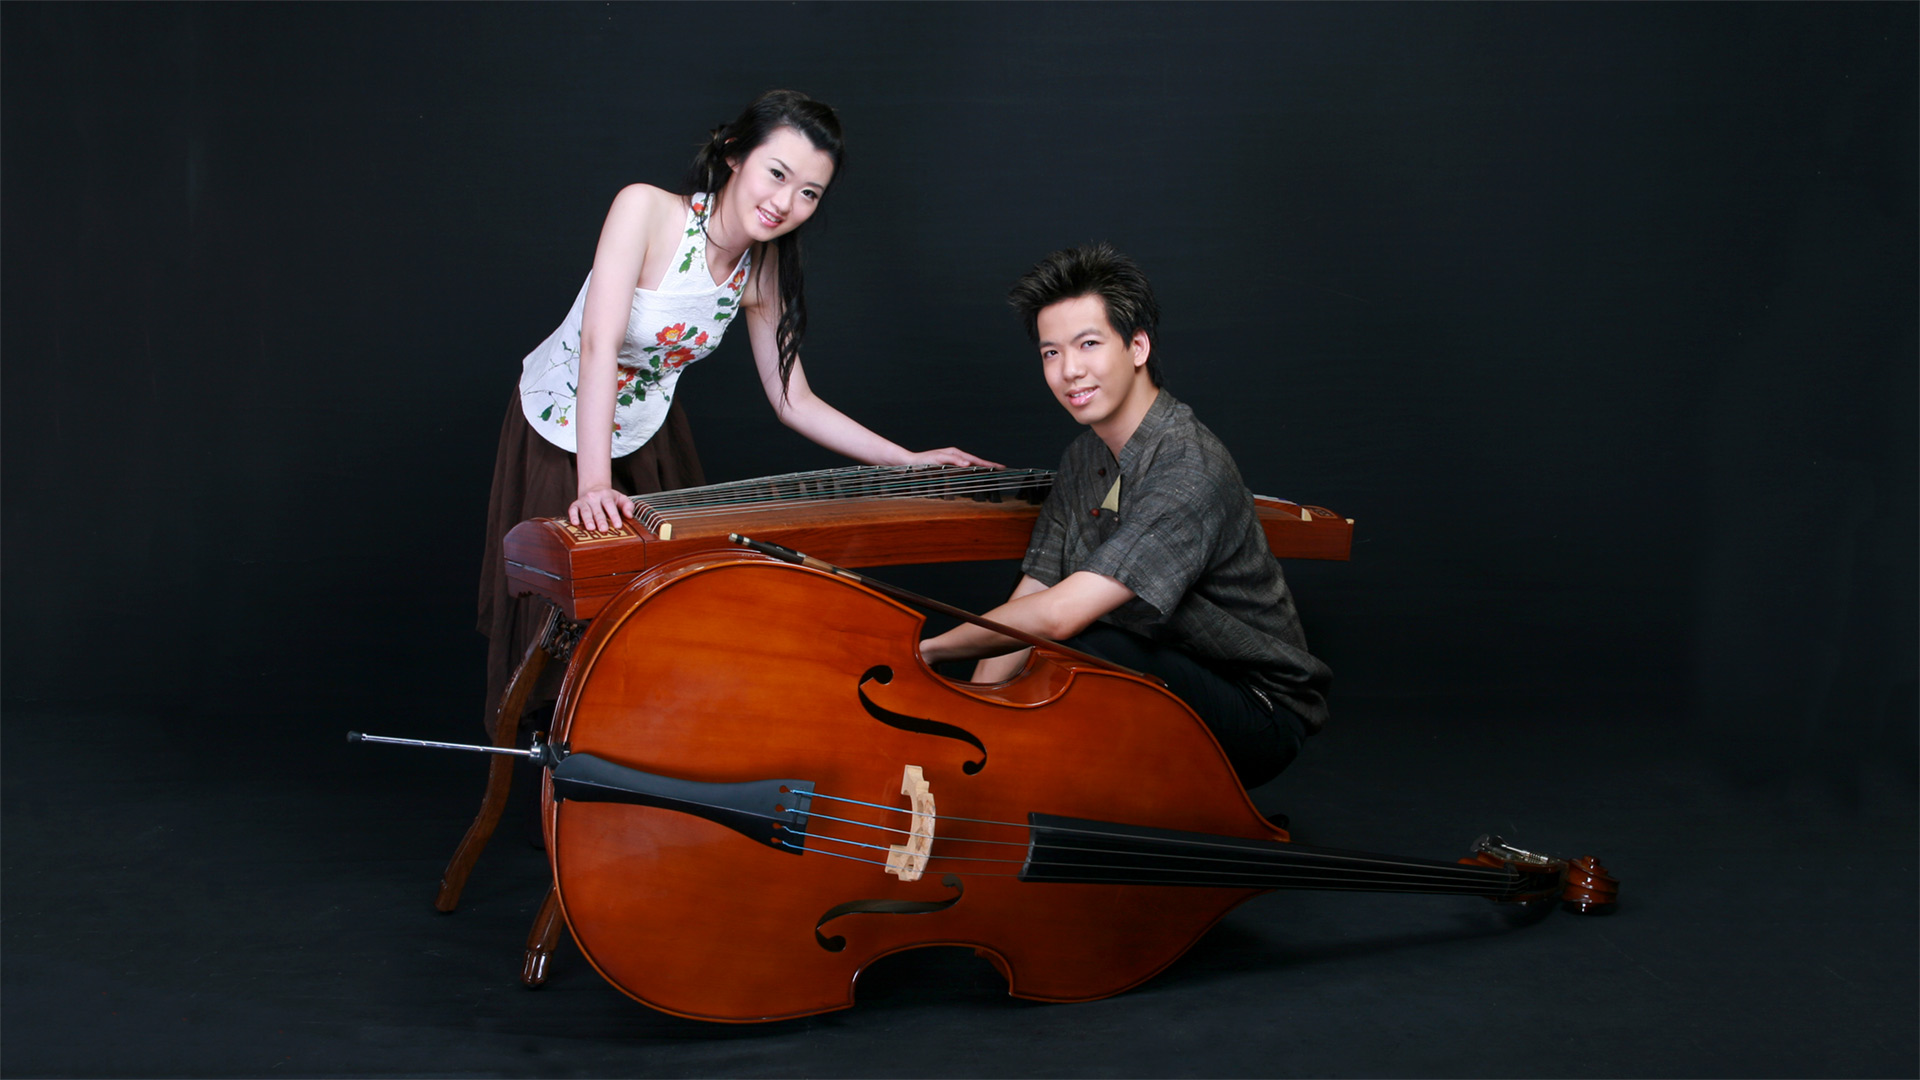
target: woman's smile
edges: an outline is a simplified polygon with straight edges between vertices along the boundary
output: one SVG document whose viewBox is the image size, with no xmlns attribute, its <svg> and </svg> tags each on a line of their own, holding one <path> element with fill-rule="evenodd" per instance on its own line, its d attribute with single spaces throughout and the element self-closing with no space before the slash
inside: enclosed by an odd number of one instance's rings
<svg viewBox="0 0 1920 1080">
<path fill-rule="evenodd" d="M 755 242 L 768 242 L 801 226 L 817 208 L 835 169 L 831 157 L 798 132 L 790 128 L 779 128 L 743 159 L 732 160 L 733 176 L 726 189 L 725 201 L 741 208 L 737 213 L 738 228 Z"/>
</svg>

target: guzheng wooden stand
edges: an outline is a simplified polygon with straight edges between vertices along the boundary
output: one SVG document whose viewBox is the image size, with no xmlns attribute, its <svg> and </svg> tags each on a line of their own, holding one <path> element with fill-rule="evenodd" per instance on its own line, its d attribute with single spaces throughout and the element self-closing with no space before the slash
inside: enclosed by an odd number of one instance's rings
<svg viewBox="0 0 1920 1080">
<path fill-rule="evenodd" d="M 495 747 L 514 747 L 525 702 L 550 661 L 566 663 L 583 630 L 608 602 L 643 572 L 669 558 L 729 546 L 727 534 L 738 531 L 848 568 L 1021 558 L 1053 476 L 1050 471 L 936 467 L 905 468 L 862 466 L 741 481 L 636 498 L 634 520 L 610 531 L 592 531 L 561 520 L 535 519 L 514 527 L 503 543 L 510 593 L 541 596 L 552 605 L 543 627 L 512 676 L 488 733 Z M 1324 509 L 1256 496 L 1256 511 L 1276 557 L 1344 560 L 1349 557 L 1353 522 Z M 497 825 L 511 787 L 514 757 L 493 757 L 481 807 L 442 876 L 435 907 L 452 913 L 473 867 Z M 521 981 L 531 988 L 543 984 L 562 922 L 557 894 L 550 884 L 526 944 Z"/>
</svg>

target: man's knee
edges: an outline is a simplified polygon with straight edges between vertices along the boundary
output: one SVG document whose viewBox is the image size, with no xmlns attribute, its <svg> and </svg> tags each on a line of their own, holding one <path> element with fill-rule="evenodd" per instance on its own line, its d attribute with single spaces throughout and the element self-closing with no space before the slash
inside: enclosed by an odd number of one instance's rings
<svg viewBox="0 0 1920 1080">
<path fill-rule="evenodd" d="M 1240 683 L 1179 650 L 1107 624 L 1097 623 L 1064 644 L 1157 677 L 1201 718 L 1222 748 L 1244 787 L 1255 787 L 1277 776 L 1297 757 L 1304 734 L 1304 725 L 1283 706 L 1262 701 Z"/>
</svg>

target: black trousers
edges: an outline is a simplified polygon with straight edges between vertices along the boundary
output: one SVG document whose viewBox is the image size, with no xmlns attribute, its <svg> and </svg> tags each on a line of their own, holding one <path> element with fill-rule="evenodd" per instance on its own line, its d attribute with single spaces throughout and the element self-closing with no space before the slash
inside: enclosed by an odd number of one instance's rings
<svg viewBox="0 0 1920 1080">
<path fill-rule="evenodd" d="M 1274 702 L 1270 711 L 1254 693 L 1235 680 L 1179 650 L 1107 624 L 1097 623 L 1063 644 L 1163 679 L 1170 691 L 1194 710 L 1218 740 L 1244 787 L 1254 788 L 1274 778 L 1296 758 L 1305 737 L 1304 723 L 1282 703 Z"/>
</svg>

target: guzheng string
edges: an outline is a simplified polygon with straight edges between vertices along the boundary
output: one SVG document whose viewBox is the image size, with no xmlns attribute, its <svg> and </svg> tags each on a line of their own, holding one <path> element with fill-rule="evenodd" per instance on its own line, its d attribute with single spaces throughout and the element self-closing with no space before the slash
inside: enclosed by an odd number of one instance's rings
<svg viewBox="0 0 1920 1080">
<path fill-rule="evenodd" d="M 923 468 L 866 466 L 739 481 L 635 497 L 635 509 L 647 508 L 682 519 L 702 516 L 700 512 L 732 513 L 768 510 L 837 499 L 875 499 L 929 497 L 958 497 L 1022 491 L 1051 485 L 1052 474 L 1045 470 L 997 470 L 978 467 Z"/>
<path fill-rule="evenodd" d="M 712 492 L 701 489 L 666 494 L 678 497 L 651 496 L 636 499 L 636 503 L 683 516 L 687 510 L 708 509 L 733 510 L 857 498 L 870 499 L 957 496 L 1017 491 L 1050 483 L 1050 475 L 1029 470 L 1016 477 L 961 477 L 945 476 L 934 479 L 873 478 L 842 482 L 831 487 L 795 487 L 764 485 Z"/>
<path fill-rule="evenodd" d="M 762 493 L 774 495 L 810 494 L 814 498 L 831 498 L 844 491 L 880 491 L 935 487 L 954 482 L 988 480 L 988 487 L 1015 488 L 1029 485 L 1038 477 L 1051 477 L 1049 471 L 996 469 L 983 466 L 860 466 L 806 471 L 671 490 L 642 497 L 647 502 L 660 505 L 683 505 L 694 502 L 729 501 Z"/>
<path fill-rule="evenodd" d="M 1043 494 L 1051 486 L 1053 474 L 1046 470 L 1007 470 L 973 466 L 853 466 L 844 468 L 793 473 L 633 497 L 632 503 L 638 522 L 654 533 L 662 532 L 666 522 L 692 526 L 712 519 L 737 520 L 744 515 L 771 513 L 837 501 L 931 498 L 961 499 L 1011 493 Z"/>
</svg>

